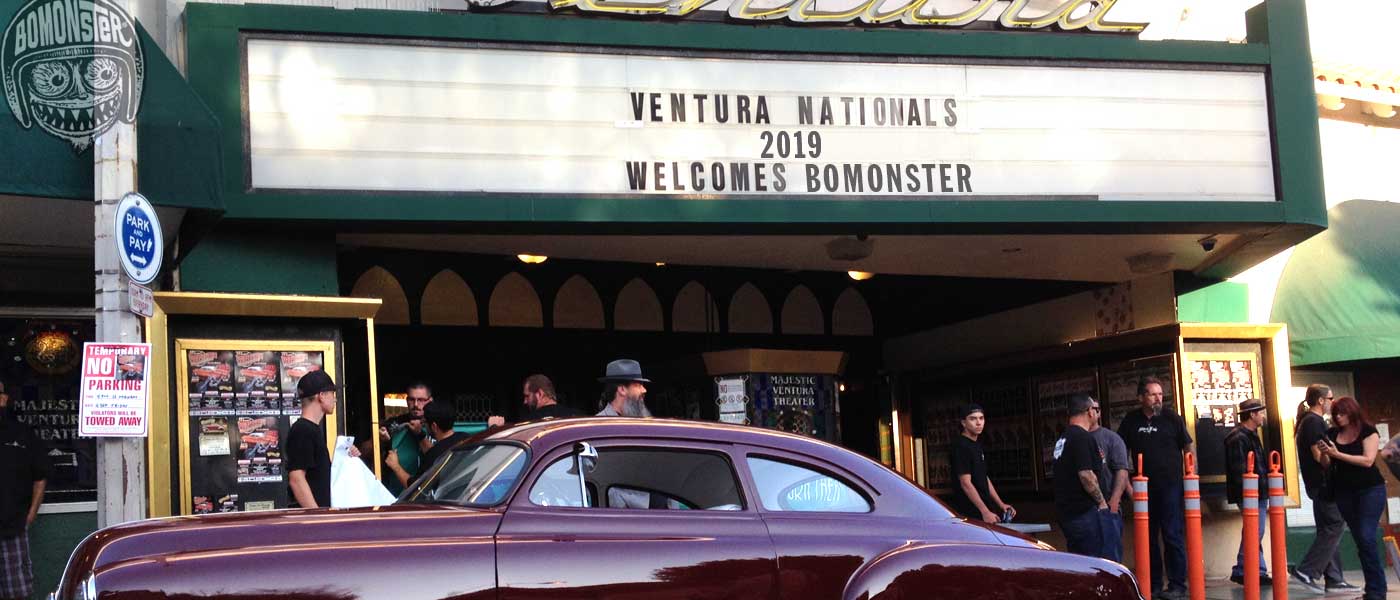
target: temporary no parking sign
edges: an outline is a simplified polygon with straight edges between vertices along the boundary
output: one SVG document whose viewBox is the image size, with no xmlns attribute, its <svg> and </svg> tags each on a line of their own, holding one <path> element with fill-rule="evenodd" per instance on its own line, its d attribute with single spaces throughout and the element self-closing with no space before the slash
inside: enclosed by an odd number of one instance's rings
<svg viewBox="0 0 1400 600">
<path fill-rule="evenodd" d="M 118 203 L 115 222 L 115 232 L 117 249 L 123 269 L 129 278 L 139 284 L 150 284 L 158 275 L 162 264 L 164 248 L 162 230 L 154 209 L 148 200 L 139 193 L 132 192 L 125 195 Z"/>
</svg>

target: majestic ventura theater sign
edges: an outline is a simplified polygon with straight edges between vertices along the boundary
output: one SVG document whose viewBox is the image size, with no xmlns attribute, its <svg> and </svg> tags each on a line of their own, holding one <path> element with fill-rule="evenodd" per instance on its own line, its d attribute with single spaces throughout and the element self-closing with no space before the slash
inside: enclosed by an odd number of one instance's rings
<svg viewBox="0 0 1400 600">
<path fill-rule="evenodd" d="M 295 39 L 250 39 L 247 48 L 250 187 L 267 190 L 362 190 L 388 192 L 532 193 L 615 196 L 660 194 L 693 198 L 778 196 L 1265 201 L 1276 200 L 1264 76 L 1259 71 L 866 62 L 587 53 L 494 48 L 349 43 Z"/>
<path fill-rule="evenodd" d="M 856 0 L 834 9 L 818 9 L 816 0 L 732 0 L 727 13 L 732 18 L 744 20 L 788 20 L 801 23 L 840 23 L 858 21 L 867 24 L 898 24 L 918 26 L 962 27 L 974 22 L 997 16 L 993 9 L 1000 4 L 1004 8 L 996 20 L 1003 27 L 1014 29 L 1041 29 L 1056 25 L 1063 30 L 1086 30 L 1098 32 L 1137 33 L 1145 29 L 1147 23 L 1109 21 L 1106 16 L 1119 0 L 1067 0 L 1047 12 L 1030 16 L 1026 15 L 1030 0 L 1012 0 L 1008 6 L 1001 0 L 975 0 L 973 6 L 954 11 L 940 10 L 940 0 Z M 557 9 L 571 7 L 587 12 L 648 16 L 686 16 L 718 0 L 548 0 L 551 7 Z M 517 0 L 467 0 L 473 6 L 490 7 L 508 4 Z"/>
</svg>

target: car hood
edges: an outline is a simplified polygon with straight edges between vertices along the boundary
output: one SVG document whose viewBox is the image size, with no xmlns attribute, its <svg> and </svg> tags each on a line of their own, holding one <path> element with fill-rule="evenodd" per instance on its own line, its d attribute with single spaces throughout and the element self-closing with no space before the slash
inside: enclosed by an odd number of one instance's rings
<svg viewBox="0 0 1400 600">
<path fill-rule="evenodd" d="M 441 505 L 402 504 L 389 506 L 348 509 L 298 509 L 149 519 L 105 528 L 90 535 L 74 550 L 59 586 L 59 598 L 68 598 L 76 584 L 91 574 L 101 577 L 104 571 L 136 561 L 162 562 L 186 555 L 253 548 L 263 551 L 395 541 L 400 542 L 426 541 L 467 536 L 493 536 L 499 525 L 501 513 L 494 510 Z"/>
</svg>

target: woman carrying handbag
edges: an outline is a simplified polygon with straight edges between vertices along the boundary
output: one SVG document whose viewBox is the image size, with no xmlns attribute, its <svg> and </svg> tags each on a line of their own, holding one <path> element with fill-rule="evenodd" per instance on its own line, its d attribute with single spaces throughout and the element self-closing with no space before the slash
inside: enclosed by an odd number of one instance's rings
<svg viewBox="0 0 1400 600">
<path fill-rule="evenodd" d="M 1376 464 L 1380 443 L 1378 431 L 1368 420 L 1357 401 L 1349 396 L 1335 400 L 1332 409 L 1332 426 L 1324 440 L 1319 440 L 1320 462 L 1328 476 L 1327 484 L 1356 543 L 1365 578 L 1363 600 L 1382 600 L 1386 597 L 1387 581 L 1378 548 L 1379 520 L 1385 508 L 1386 499 L 1384 480 Z"/>
</svg>

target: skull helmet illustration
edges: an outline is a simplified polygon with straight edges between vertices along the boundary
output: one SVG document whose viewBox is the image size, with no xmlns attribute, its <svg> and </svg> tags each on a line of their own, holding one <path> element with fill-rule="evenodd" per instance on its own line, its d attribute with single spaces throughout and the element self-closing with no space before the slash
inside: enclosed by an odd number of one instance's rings
<svg viewBox="0 0 1400 600">
<path fill-rule="evenodd" d="M 4 32 L 0 54 L 0 75 L 9 107 L 21 126 L 28 130 L 35 124 L 48 133 L 68 141 L 79 153 L 91 145 L 94 139 L 118 122 L 134 123 L 139 108 L 145 73 L 144 57 L 134 21 L 119 5 L 109 0 L 32 0 L 20 9 Z"/>
</svg>

